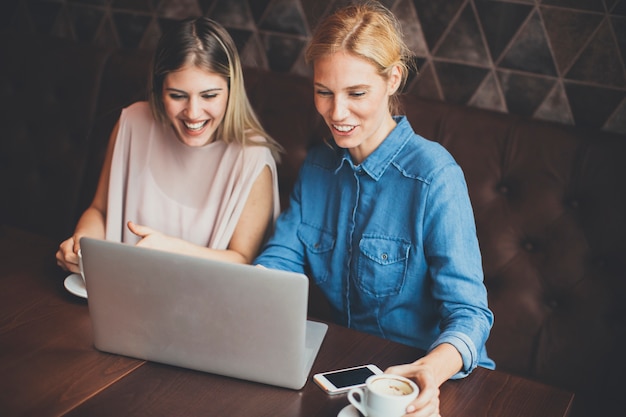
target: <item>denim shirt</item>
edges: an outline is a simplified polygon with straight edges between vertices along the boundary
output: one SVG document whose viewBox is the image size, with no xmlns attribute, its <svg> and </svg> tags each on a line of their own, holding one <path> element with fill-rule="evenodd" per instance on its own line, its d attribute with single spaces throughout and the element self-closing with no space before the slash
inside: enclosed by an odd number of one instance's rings
<svg viewBox="0 0 626 417">
<path fill-rule="evenodd" d="M 493 322 L 493 316 L 487 305 L 487 297 L 473 214 L 463 173 L 451 155 L 440 145 L 416 134 L 405 117 L 396 117 L 397 126 L 381 144 L 359 165 L 354 165 L 347 150 L 326 145 L 315 148 L 308 153 L 290 198 L 290 206 L 279 217 L 274 234 L 255 263 L 271 268 L 307 273 L 324 292 L 334 311 L 335 319 L 339 324 L 428 351 L 442 343 L 451 343 L 463 357 L 463 370 L 453 377 L 464 377 L 478 365 L 494 369 L 494 362 L 487 357 L 485 343 Z"/>
</svg>

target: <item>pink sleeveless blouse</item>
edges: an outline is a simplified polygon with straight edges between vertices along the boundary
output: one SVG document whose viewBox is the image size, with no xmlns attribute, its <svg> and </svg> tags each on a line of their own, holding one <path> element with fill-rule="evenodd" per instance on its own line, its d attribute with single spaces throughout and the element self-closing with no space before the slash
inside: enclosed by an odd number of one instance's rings
<svg viewBox="0 0 626 417">
<path fill-rule="evenodd" d="M 243 146 L 218 140 L 201 147 L 190 147 L 179 141 L 171 127 L 161 125 L 154 120 L 147 102 L 137 102 L 123 110 L 120 118 L 119 129 L 113 153 L 109 186 L 106 226 L 106 240 L 135 243 L 139 240 L 126 226 L 128 221 L 147 226 L 168 235 L 178 237 L 193 243 L 215 249 L 226 249 L 230 241 L 254 182 L 265 166 L 270 168 L 273 179 L 274 221 L 280 212 L 276 165 L 270 150 L 264 146 Z M 256 137 L 257 142 L 265 138 Z"/>
</svg>

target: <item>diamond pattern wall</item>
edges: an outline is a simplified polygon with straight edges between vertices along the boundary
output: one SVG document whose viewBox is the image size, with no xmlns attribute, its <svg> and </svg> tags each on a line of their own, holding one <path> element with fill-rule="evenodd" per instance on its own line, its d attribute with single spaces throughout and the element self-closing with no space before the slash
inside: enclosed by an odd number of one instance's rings
<svg viewBox="0 0 626 417">
<path fill-rule="evenodd" d="M 411 78 L 406 90 L 425 97 L 572 125 L 596 128 L 626 134 L 626 0 L 382 0 L 401 20 L 408 45 L 416 53 L 420 74 Z M 86 43 L 144 49 L 152 49 L 161 33 L 175 20 L 191 16 L 207 15 L 222 23 L 231 32 L 246 65 L 310 76 L 312 71 L 303 61 L 302 52 L 317 23 L 322 17 L 351 0 L 4 0 L 0 8 L 0 28 L 21 33 L 49 34 Z"/>
</svg>

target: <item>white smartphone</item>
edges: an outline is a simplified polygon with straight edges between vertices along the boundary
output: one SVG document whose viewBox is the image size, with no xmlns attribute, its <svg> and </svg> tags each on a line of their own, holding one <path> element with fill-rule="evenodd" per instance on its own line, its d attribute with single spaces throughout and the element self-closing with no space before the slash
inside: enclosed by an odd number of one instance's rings
<svg viewBox="0 0 626 417">
<path fill-rule="evenodd" d="M 326 392 L 331 395 L 343 393 L 349 391 L 351 388 L 356 387 L 364 386 L 366 380 L 369 376 L 383 373 L 383 371 L 375 365 L 371 364 L 315 374 L 313 378 L 317 385 L 323 389 Z"/>
</svg>

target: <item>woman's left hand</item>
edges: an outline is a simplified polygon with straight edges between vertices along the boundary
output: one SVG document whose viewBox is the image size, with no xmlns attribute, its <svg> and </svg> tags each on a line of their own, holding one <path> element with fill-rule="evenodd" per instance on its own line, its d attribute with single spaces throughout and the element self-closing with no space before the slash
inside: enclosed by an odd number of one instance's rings
<svg viewBox="0 0 626 417">
<path fill-rule="evenodd" d="M 423 364 L 413 363 L 411 364 L 393 366 L 385 370 L 385 373 L 400 375 L 411 379 L 416 383 L 420 390 L 417 397 L 407 408 L 407 413 L 405 417 L 440 417 L 439 408 L 439 385 L 436 380 L 434 373 L 430 366 Z"/>
<path fill-rule="evenodd" d="M 141 247 L 155 249 L 169 252 L 230 262 L 243 263 L 247 263 L 246 258 L 240 253 L 235 250 L 228 249 L 224 250 L 218 250 L 197 245 L 179 238 L 167 235 L 160 232 L 147 226 L 139 225 L 129 221 L 127 224 L 129 230 L 141 239 L 135 245 Z"/>
<path fill-rule="evenodd" d="M 127 225 L 130 231 L 139 237 L 140 237 L 140 241 L 135 245 L 142 247 L 162 250 L 172 252 L 176 252 L 179 245 L 180 240 L 161 233 L 147 226 L 139 225 L 129 221 Z"/>
</svg>

